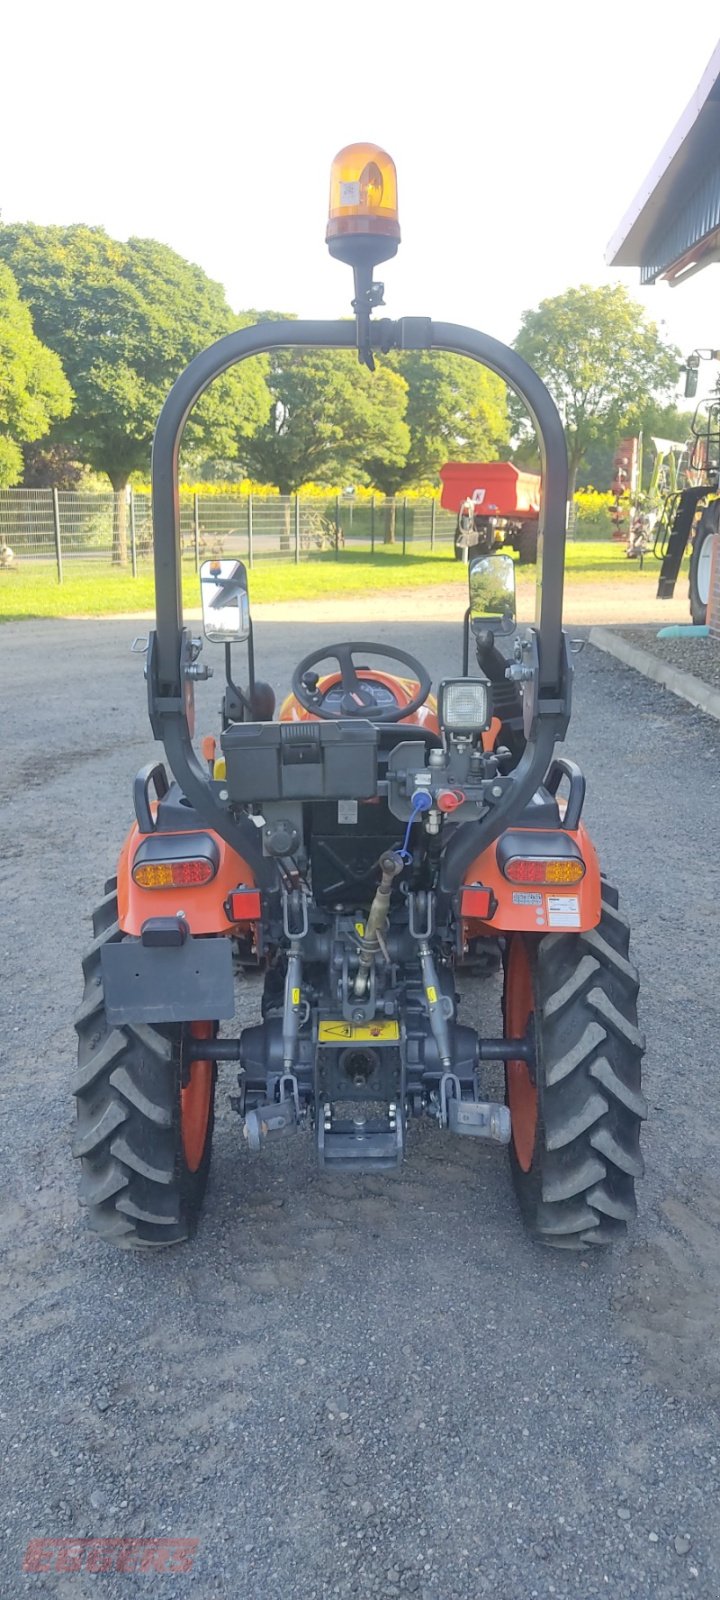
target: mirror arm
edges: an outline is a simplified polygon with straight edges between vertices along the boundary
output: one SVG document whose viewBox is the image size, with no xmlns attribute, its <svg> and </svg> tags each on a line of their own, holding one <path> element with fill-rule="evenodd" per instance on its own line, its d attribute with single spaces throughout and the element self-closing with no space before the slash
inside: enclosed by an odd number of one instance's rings
<svg viewBox="0 0 720 1600">
<path fill-rule="evenodd" d="M 466 677 L 469 675 L 469 645 L 471 626 L 471 610 L 469 605 L 464 614 L 463 637 L 462 675 Z"/>
<path fill-rule="evenodd" d="M 252 721 L 252 710 L 250 698 L 234 680 L 232 674 L 232 645 L 227 641 L 224 648 L 225 652 L 225 670 L 226 684 L 236 697 L 243 709 L 249 713 Z"/>
</svg>

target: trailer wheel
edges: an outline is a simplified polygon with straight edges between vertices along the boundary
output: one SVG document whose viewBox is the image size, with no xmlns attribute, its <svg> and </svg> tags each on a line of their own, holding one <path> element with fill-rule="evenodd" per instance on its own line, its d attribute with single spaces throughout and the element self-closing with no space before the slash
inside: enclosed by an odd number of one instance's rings
<svg viewBox="0 0 720 1600">
<path fill-rule="evenodd" d="M 102 945 L 120 940 L 115 880 L 109 880 L 109 889 L 93 916 L 94 940 L 83 962 L 84 998 L 75 1023 L 78 1036 L 78 1065 L 71 1084 L 78 1112 L 72 1153 L 81 1160 L 80 1203 L 88 1208 L 89 1227 L 102 1238 L 124 1249 L 166 1246 L 189 1238 L 195 1230 L 208 1180 L 213 1132 L 216 1065 L 206 1061 L 192 1062 L 182 1083 L 180 1055 L 183 1038 L 188 1032 L 199 1038 L 214 1036 L 215 1023 L 108 1026 L 105 1013 L 100 958 Z"/>
<path fill-rule="evenodd" d="M 597 928 L 585 934 L 559 933 L 537 937 L 511 936 L 505 955 L 504 1026 L 509 1037 L 534 1035 L 536 1058 L 534 1070 L 521 1060 L 506 1065 L 506 1099 L 512 1118 L 510 1157 L 514 1186 L 527 1231 L 539 1242 L 566 1249 L 611 1245 L 635 1214 L 634 1182 L 644 1171 L 639 1145 L 640 1124 L 648 1112 L 640 1085 L 644 1040 L 637 1026 L 638 973 L 629 958 L 629 926 L 617 908 L 617 894 L 603 882 L 601 920 Z"/>
<path fill-rule="evenodd" d="M 710 589 L 710 577 L 712 558 L 712 536 L 720 532 L 720 499 L 706 507 L 700 518 L 693 542 L 689 568 L 689 603 L 693 624 L 702 625 L 706 623 Z"/>
<path fill-rule="evenodd" d="M 513 538 L 513 544 L 518 553 L 519 565 L 536 564 L 538 548 L 538 521 L 532 521 L 518 528 Z"/>
</svg>

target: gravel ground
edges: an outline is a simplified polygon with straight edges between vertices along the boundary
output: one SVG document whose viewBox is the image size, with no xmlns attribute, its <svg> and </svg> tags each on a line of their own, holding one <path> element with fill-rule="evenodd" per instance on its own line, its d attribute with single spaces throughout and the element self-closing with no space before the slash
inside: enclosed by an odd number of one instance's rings
<svg viewBox="0 0 720 1600">
<path fill-rule="evenodd" d="M 657 637 L 657 625 L 650 626 L 622 627 L 615 626 L 612 630 L 634 645 L 715 687 L 720 689 L 720 643 L 717 639 L 692 637 L 674 639 Z"/>
<path fill-rule="evenodd" d="M 3 878 L 7 1064 L 0 1083 L 5 1178 L 0 1206 L 0 1423 L 4 1472 L 0 1536 L 0 1594 L 119 1598 L 130 1591 L 127 1575 L 33 1576 L 21 1573 L 25 1542 L 33 1536 L 177 1535 L 201 1540 L 193 1576 L 155 1579 L 159 1594 L 213 1600 L 335 1600 L 335 1596 L 418 1596 L 420 1600 L 718 1599 L 720 1576 L 718 1407 L 720 1403 L 720 1179 L 716 1160 L 718 989 L 707 984 L 707 931 L 717 920 L 717 892 L 708 875 L 706 822 L 720 800 L 720 727 L 590 647 L 579 657 L 570 748 L 589 774 L 588 822 L 631 916 L 644 983 L 649 1119 L 639 1221 L 630 1239 L 609 1258 L 546 1254 L 525 1241 L 514 1205 L 505 1153 L 415 1127 L 402 1179 L 321 1177 L 303 1136 L 255 1158 L 243 1153 L 223 1071 L 214 1167 L 205 1219 L 195 1244 L 150 1257 L 113 1253 L 85 1232 L 75 1198 L 68 1090 L 81 950 L 90 937 L 88 919 L 128 823 L 133 772 L 152 754 L 140 661 L 129 654 L 132 623 L 15 624 L 0 631 L 5 704 Z M 379 624 L 377 636 L 420 651 L 436 678 L 459 664 L 458 628 Z M 258 659 L 281 686 L 294 659 L 318 643 L 318 626 L 260 622 Z M 496 1020 L 497 989 L 482 998 Z"/>
</svg>

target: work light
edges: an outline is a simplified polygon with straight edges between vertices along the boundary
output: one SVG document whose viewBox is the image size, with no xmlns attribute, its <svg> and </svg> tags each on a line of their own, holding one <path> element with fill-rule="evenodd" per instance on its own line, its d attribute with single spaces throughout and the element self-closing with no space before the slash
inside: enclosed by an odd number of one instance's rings
<svg viewBox="0 0 720 1600">
<path fill-rule="evenodd" d="M 488 727 L 491 719 L 490 686 L 487 680 L 480 678 L 462 678 L 453 680 L 445 680 L 439 685 L 438 702 L 438 717 L 441 726 L 449 733 L 469 734 L 481 731 Z"/>
</svg>

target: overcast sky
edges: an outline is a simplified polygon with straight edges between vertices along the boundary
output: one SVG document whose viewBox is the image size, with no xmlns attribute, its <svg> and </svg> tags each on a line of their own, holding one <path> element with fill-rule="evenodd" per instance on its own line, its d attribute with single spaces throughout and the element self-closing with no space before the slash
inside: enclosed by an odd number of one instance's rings
<svg viewBox="0 0 720 1600">
<path fill-rule="evenodd" d="M 626 281 L 684 353 L 695 345 L 720 345 L 720 268 L 712 267 L 681 288 L 639 289 L 637 274 L 612 272 L 604 266 L 604 249 L 703 73 L 720 31 L 720 12 L 713 0 L 694 0 L 693 5 L 583 0 L 444 0 L 390 0 L 367 6 L 324 0 L 247 4 L 247 0 L 123 0 L 122 4 L 14 2 L 3 17 L 3 80 L 0 98 L 0 210 L 5 221 L 102 224 L 114 236 L 142 235 L 163 240 L 223 283 L 233 308 L 268 307 L 321 316 L 346 314 L 350 290 L 349 271 L 328 259 L 323 241 L 330 160 L 342 145 L 365 137 L 388 148 L 398 165 L 402 242 L 399 257 L 384 269 L 389 312 L 468 322 L 509 341 L 515 335 L 522 310 L 572 284 Z"/>
</svg>

